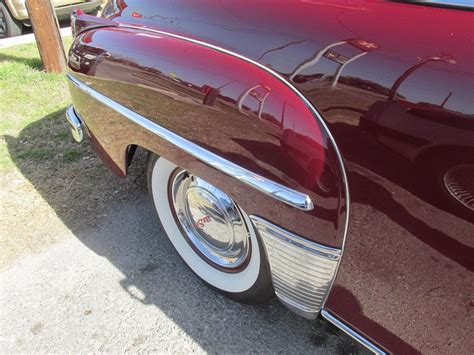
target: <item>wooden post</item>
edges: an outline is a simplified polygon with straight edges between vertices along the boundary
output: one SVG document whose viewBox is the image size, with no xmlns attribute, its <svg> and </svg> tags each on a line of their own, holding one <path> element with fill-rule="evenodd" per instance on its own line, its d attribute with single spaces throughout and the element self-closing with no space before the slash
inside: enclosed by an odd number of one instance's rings
<svg viewBox="0 0 474 355">
<path fill-rule="evenodd" d="M 50 0 L 26 0 L 26 6 L 33 29 L 38 48 L 44 67 L 47 72 L 52 72 L 61 73 L 66 71 L 66 61 L 64 49 L 55 12 Z"/>
</svg>

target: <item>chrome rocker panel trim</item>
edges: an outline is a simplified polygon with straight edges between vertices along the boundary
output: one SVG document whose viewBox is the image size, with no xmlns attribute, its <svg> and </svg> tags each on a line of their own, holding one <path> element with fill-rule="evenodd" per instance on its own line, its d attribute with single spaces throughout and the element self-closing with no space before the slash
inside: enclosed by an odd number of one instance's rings
<svg viewBox="0 0 474 355">
<path fill-rule="evenodd" d="M 382 354 L 384 355 L 388 353 L 376 345 L 360 334 L 343 322 L 337 318 L 328 311 L 322 308 L 321 313 L 322 317 L 340 329 L 355 340 L 371 351 L 375 354 Z"/>
<path fill-rule="evenodd" d="M 250 215 L 250 219 L 257 230 L 263 242 L 269 263 L 275 293 L 282 303 L 296 313 L 308 319 L 315 319 L 326 299 L 334 279 L 341 255 L 341 250 L 324 246 L 304 239 L 258 216 Z"/>
<path fill-rule="evenodd" d="M 256 174 L 213 153 L 195 144 L 167 129 L 157 124 L 145 117 L 111 99 L 87 85 L 70 74 L 67 74 L 68 79 L 80 89 L 95 99 L 117 112 L 121 114 L 136 124 L 153 133 L 170 143 L 176 146 L 204 163 L 245 184 L 275 199 L 285 203 L 293 207 L 306 211 L 312 210 L 314 206 L 312 201 L 308 195 L 294 190 Z"/>
</svg>

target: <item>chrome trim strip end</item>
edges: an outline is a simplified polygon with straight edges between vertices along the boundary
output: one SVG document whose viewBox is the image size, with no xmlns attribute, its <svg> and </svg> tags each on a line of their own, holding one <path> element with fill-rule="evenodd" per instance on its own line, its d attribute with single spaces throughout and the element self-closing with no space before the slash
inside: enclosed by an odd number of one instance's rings
<svg viewBox="0 0 474 355">
<path fill-rule="evenodd" d="M 65 114 L 68 122 L 70 126 L 70 130 L 73 137 L 76 142 L 79 143 L 83 140 L 84 135 L 83 130 L 83 125 L 82 121 L 78 115 L 76 113 L 73 106 L 70 106 L 67 110 Z"/>
<path fill-rule="evenodd" d="M 257 230 L 263 242 L 269 263 L 273 285 L 277 296 L 283 304 L 296 313 L 308 319 L 316 318 L 329 292 L 341 255 L 341 250 L 325 246 L 302 238 L 258 216 L 250 215 L 250 219 Z"/>
<path fill-rule="evenodd" d="M 389 354 L 384 350 L 376 345 L 360 334 L 343 322 L 337 318 L 328 311 L 322 308 L 321 313 L 322 317 L 340 329 L 345 333 L 361 344 L 369 350 L 376 354 L 384 354 L 382 355 Z"/>
<path fill-rule="evenodd" d="M 273 198 L 291 206 L 308 212 L 314 208 L 313 202 L 308 195 L 294 190 L 256 174 L 209 151 L 195 144 L 145 117 L 109 98 L 73 76 L 69 73 L 67 76 L 70 81 L 81 90 L 100 102 L 127 118 L 131 121 L 145 129 L 157 135 L 168 142 L 178 147 L 202 162 L 243 183 Z"/>
</svg>

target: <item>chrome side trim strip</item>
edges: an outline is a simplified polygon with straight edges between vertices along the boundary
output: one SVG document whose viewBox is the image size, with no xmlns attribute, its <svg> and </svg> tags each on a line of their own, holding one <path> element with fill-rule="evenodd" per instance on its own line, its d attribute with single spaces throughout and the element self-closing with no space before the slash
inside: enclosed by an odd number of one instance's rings
<svg viewBox="0 0 474 355">
<path fill-rule="evenodd" d="M 282 82 L 296 94 L 305 104 L 325 130 L 334 148 L 341 167 L 346 197 L 347 212 L 346 216 L 342 249 L 342 253 L 344 252 L 346 240 L 348 232 L 350 215 L 350 195 L 347 174 L 342 155 L 326 123 L 320 114 L 309 100 L 287 79 L 272 69 L 254 60 L 232 51 L 206 42 L 183 36 L 164 31 L 157 30 L 149 28 L 119 23 L 118 27 L 131 29 L 153 33 L 179 39 L 210 48 L 243 60 L 252 64 L 271 74 Z M 336 271 L 336 276 L 339 268 L 338 264 Z M 335 277 L 334 276 L 333 282 L 334 284 Z"/>
<path fill-rule="evenodd" d="M 369 350 L 376 354 L 384 354 L 382 355 L 389 354 L 378 346 L 374 344 L 366 338 L 344 323 L 334 316 L 328 311 L 322 308 L 321 313 L 322 317 L 333 324 L 347 334 L 364 346 Z"/>
<path fill-rule="evenodd" d="M 312 201 L 308 195 L 294 190 L 256 174 L 209 151 L 146 118 L 102 94 L 70 74 L 66 75 L 71 82 L 84 92 L 143 128 L 157 135 L 168 142 L 178 147 L 204 163 L 211 166 L 229 176 L 265 194 L 289 205 L 305 211 L 313 210 L 314 206 Z"/>
<path fill-rule="evenodd" d="M 324 246 L 302 238 L 258 216 L 250 215 L 249 217 L 262 239 L 269 263 L 272 281 L 276 295 L 283 304 L 296 313 L 308 319 L 316 318 L 329 292 L 341 254 L 341 250 Z"/>
</svg>

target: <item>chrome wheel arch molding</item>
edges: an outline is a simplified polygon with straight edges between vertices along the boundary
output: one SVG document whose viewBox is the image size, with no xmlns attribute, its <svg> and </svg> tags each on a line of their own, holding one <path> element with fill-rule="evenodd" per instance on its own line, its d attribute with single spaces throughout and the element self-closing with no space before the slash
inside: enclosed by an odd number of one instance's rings
<svg viewBox="0 0 474 355">
<path fill-rule="evenodd" d="M 298 96 L 315 118 L 327 135 L 331 144 L 335 151 L 342 174 L 342 180 L 344 187 L 346 210 L 344 226 L 342 249 L 343 250 L 348 232 L 351 202 L 347 174 L 343 157 L 341 152 L 332 134 L 322 116 L 310 101 L 286 78 L 274 70 L 248 57 L 216 45 L 203 41 L 169 32 L 127 24 L 118 23 L 116 27 L 127 29 L 137 30 L 178 39 L 199 45 L 234 57 L 249 63 L 261 69 L 270 74 L 281 82 Z M 298 200 L 297 203 L 286 201 L 285 193 L 274 192 L 271 196 L 279 200 L 292 206 L 305 211 L 311 211 L 314 207 L 314 203 L 309 196 L 277 184 L 283 187 L 283 191 L 287 189 L 301 196 L 292 196 Z M 77 85 L 82 83 L 69 72 L 68 78 Z M 96 91 L 88 86 L 80 88 L 90 94 L 89 89 Z M 102 96 L 108 99 L 110 104 L 116 104 L 114 101 L 99 93 Z M 135 115 L 140 116 L 131 110 L 127 109 Z M 264 193 L 265 189 L 256 188 Z M 104 102 L 108 106 L 112 108 L 108 103 Z M 215 168 L 221 167 L 216 164 Z M 151 124 L 155 123 L 147 120 Z M 146 129 L 151 128 L 147 125 Z M 232 174 L 234 171 L 228 171 Z M 250 173 L 258 177 L 258 175 Z M 244 184 L 246 179 L 243 179 Z"/>
<path fill-rule="evenodd" d="M 235 57 L 252 64 L 267 72 L 279 80 L 295 93 L 312 113 L 327 135 L 336 153 L 342 173 L 342 177 L 345 191 L 346 204 L 347 208 L 345 224 L 343 236 L 342 253 L 343 253 L 349 227 L 350 209 L 350 193 L 346 168 L 342 154 L 328 126 L 322 117 L 322 116 L 314 106 L 290 81 L 280 74 L 272 69 L 248 57 L 224 48 L 207 42 L 168 32 L 149 28 L 139 27 L 139 26 L 119 24 L 118 27 L 127 28 L 154 33 L 179 39 L 206 47 L 229 55 Z M 337 270 L 334 278 L 337 276 Z M 308 196 L 309 201 L 311 201 Z"/>
</svg>

